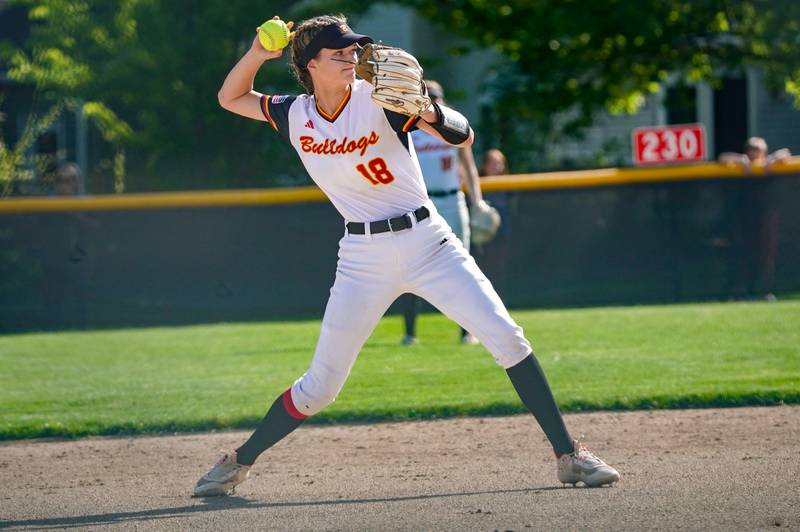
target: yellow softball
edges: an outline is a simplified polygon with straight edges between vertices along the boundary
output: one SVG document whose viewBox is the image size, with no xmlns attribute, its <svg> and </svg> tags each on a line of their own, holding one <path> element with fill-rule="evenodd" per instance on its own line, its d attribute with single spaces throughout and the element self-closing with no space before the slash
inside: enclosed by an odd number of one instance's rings
<svg viewBox="0 0 800 532">
<path fill-rule="evenodd" d="M 290 33 L 286 23 L 279 19 L 270 19 L 263 23 L 260 27 L 258 34 L 260 44 L 268 51 L 275 51 L 283 48 L 288 45 Z"/>
</svg>

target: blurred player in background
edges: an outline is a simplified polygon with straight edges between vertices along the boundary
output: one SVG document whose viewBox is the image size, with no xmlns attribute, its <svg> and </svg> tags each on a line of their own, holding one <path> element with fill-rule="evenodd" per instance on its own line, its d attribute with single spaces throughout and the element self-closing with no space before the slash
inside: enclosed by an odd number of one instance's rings
<svg viewBox="0 0 800 532">
<path fill-rule="evenodd" d="M 461 185 L 465 185 L 472 206 L 483 202 L 478 175 L 471 147 L 459 148 L 449 144 L 420 130 L 416 130 L 410 133 L 429 196 L 439 212 L 468 251 L 470 247 L 469 209 Z M 413 345 L 418 343 L 416 332 L 416 320 L 420 310 L 421 300 L 413 294 L 406 294 L 401 297 L 404 315 L 405 335 L 402 340 L 402 345 Z M 446 104 L 442 87 L 437 81 L 427 80 L 425 82 L 430 98 L 442 106 Z M 461 342 L 465 344 L 477 344 L 478 340 L 469 332 L 461 328 Z"/>
</svg>

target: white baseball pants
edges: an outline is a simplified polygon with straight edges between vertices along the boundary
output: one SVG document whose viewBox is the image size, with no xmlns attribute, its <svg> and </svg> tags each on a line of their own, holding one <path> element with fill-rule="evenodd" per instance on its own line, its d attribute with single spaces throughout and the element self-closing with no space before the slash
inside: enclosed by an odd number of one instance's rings
<svg viewBox="0 0 800 532">
<path fill-rule="evenodd" d="M 318 412 L 334 400 L 342 388 L 363 345 L 392 302 L 403 293 L 411 292 L 428 301 L 445 315 L 478 338 L 502 368 L 511 368 L 533 351 L 521 328 L 513 320 L 491 284 L 430 202 L 425 205 L 432 212 L 430 217 L 416 224 L 411 229 L 370 235 L 345 235 L 340 241 L 336 276 L 326 308 L 316 349 L 308 371 L 291 387 L 292 402 L 302 414 L 309 416 Z"/>
</svg>

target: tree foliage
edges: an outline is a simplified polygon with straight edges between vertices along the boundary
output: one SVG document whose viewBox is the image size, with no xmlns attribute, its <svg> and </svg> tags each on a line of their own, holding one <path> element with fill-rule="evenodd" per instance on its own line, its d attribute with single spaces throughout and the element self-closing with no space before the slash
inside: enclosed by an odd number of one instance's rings
<svg viewBox="0 0 800 532">
<path fill-rule="evenodd" d="M 290 162 L 286 150 L 266 141 L 262 124 L 241 120 L 220 109 L 215 95 L 228 71 L 246 49 L 261 18 L 267 19 L 274 12 L 288 11 L 292 1 L 272 2 L 266 14 L 264 4 L 249 0 L 191 2 L 184 0 L 15 0 L 27 7 L 32 26 L 29 39 L 21 49 L 5 45 L 4 54 L 11 78 L 35 86 L 44 102 L 79 102 L 85 115 L 91 118 L 107 140 L 127 147 L 130 172 L 128 190 L 215 186 L 236 186 L 265 184 L 267 178 L 280 179 L 268 168 L 253 167 L 256 161 L 271 161 L 279 167 L 290 168 L 293 175 L 305 175 L 301 169 Z M 269 93 L 294 89 L 284 61 L 267 63 L 256 82 L 257 89 Z"/>
<path fill-rule="evenodd" d="M 129 168 L 129 190 L 263 185 L 295 182 L 305 174 L 293 154 L 264 133 L 263 124 L 240 119 L 219 109 L 215 95 L 228 71 L 249 46 L 256 25 L 276 12 L 297 20 L 316 13 L 342 11 L 354 16 L 373 5 L 365 0 L 279 0 L 266 6 L 254 0 L 11 0 L 26 9 L 33 27 L 24 46 L 0 45 L 10 77 L 35 87 L 42 117 L 52 109 L 80 111 L 91 120 L 109 143 L 126 149 Z M 528 160 L 515 159 L 528 167 L 558 135 L 580 132 L 600 109 L 618 113 L 637 111 L 647 97 L 676 76 L 688 81 L 713 80 L 751 64 L 762 67 L 773 89 L 791 92 L 800 106 L 800 2 L 791 0 L 504 0 L 403 0 L 403 4 L 476 46 L 494 48 L 507 59 L 485 81 L 491 104 L 480 136 L 494 138 L 508 150 L 528 153 Z M 256 80 L 256 89 L 266 93 L 297 91 L 284 60 L 266 63 Z"/>
<path fill-rule="evenodd" d="M 590 2 L 574 0 L 453 0 L 445 3 L 434 0 L 403 0 L 428 19 L 479 46 L 492 47 L 510 60 L 490 81 L 489 88 L 502 115 L 497 122 L 502 137 L 531 139 L 531 134 L 520 134 L 520 129 L 534 125 L 543 144 L 559 133 L 573 133 L 590 124 L 597 110 L 607 110 L 613 113 L 633 113 L 642 106 L 647 96 L 660 90 L 669 79 L 718 81 L 720 77 L 739 72 L 749 64 L 761 67 L 773 89 L 790 92 L 800 108 L 800 2 L 791 0 L 597 0 Z"/>
<path fill-rule="evenodd" d="M 37 173 L 41 174 L 55 162 L 46 157 L 37 157 L 31 160 L 29 154 L 38 136 L 51 127 L 61 115 L 63 109 L 61 105 L 55 104 L 47 111 L 41 115 L 33 114 L 29 115 L 19 139 L 12 147 L 0 134 L 0 197 L 10 195 L 19 183 L 32 180 Z"/>
</svg>

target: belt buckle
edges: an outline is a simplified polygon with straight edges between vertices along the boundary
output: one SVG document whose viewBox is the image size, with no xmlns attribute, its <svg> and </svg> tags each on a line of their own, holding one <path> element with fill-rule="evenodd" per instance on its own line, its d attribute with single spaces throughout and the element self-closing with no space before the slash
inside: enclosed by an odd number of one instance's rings
<svg viewBox="0 0 800 532">
<path fill-rule="evenodd" d="M 389 219 L 388 221 L 391 232 L 399 232 L 399 231 L 411 228 L 412 226 L 411 218 L 409 214 L 405 214 L 399 217 Z M 397 223 L 404 222 L 404 226 L 395 228 L 393 224 L 393 219 Z"/>
</svg>

